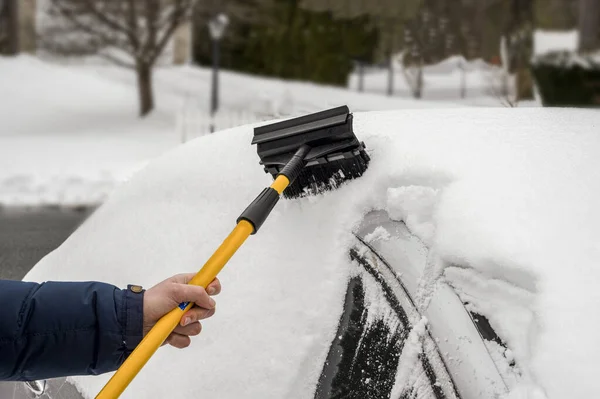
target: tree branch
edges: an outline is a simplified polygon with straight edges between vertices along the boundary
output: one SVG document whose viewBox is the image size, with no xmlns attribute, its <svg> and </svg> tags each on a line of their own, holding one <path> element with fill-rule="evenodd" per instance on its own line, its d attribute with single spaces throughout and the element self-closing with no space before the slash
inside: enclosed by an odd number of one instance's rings
<svg viewBox="0 0 600 399">
<path fill-rule="evenodd" d="M 64 31 L 74 30 L 82 32 L 90 36 L 89 40 L 95 40 L 96 42 L 100 42 L 106 45 L 119 46 L 125 44 L 119 41 L 116 36 L 112 36 L 105 32 L 94 27 L 93 25 L 82 20 L 81 15 L 77 15 L 75 10 L 67 7 L 60 1 L 56 0 L 51 0 L 53 5 L 58 13 L 67 23 L 71 24 L 71 29 L 65 27 Z M 56 26 L 54 28 L 55 32 L 47 32 L 53 37 L 52 33 L 56 34 L 58 29 Z M 128 51 L 125 45 L 123 50 Z"/>
<path fill-rule="evenodd" d="M 120 35 L 127 39 L 130 43 L 123 50 L 130 52 L 138 46 L 139 41 L 133 31 L 110 16 L 110 12 L 106 9 L 104 12 L 96 7 L 94 0 L 50 0 L 51 5 L 57 10 L 60 15 L 68 20 L 77 29 L 85 33 L 92 35 L 100 35 L 104 40 L 111 41 L 115 41 L 113 38 Z M 103 26 L 106 30 L 104 31 L 90 27 L 98 25 Z M 81 21 L 87 17 L 89 21 Z M 118 43 L 125 43 L 119 40 Z M 107 33 L 111 32 L 112 36 Z"/>
<path fill-rule="evenodd" d="M 99 52 L 98 55 L 116 65 L 130 69 L 135 69 L 136 67 L 134 64 L 123 60 L 108 53 L 103 52 Z"/>
<path fill-rule="evenodd" d="M 87 45 L 89 53 L 95 52 L 107 59 L 119 65 L 131 67 L 127 62 L 123 65 L 123 60 L 116 57 L 114 53 L 100 54 L 102 50 L 116 48 L 125 52 L 134 59 L 136 63 L 143 63 L 150 66 L 154 64 L 169 42 L 177 28 L 191 16 L 191 10 L 196 0 L 49 0 L 52 7 L 50 11 L 62 18 L 63 27 L 55 25 L 56 30 L 51 37 L 64 34 L 64 43 L 58 43 L 58 47 L 67 48 L 66 44 L 76 45 L 80 47 Z"/>
<path fill-rule="evenodd" d="M 108 12 L 102 12 L 96 8 L 94 0 L 78 0 L 78 2 L 82 3 L 85 7 L 97 20 L 115 31 L 126 35 L 129 39 L 132 45 L 132 47 L 136 47 L 138 44 L 138 39 L 133 31 L 126 26 L 119 23 L 118 20 L 115 20 L 110 17 Z"/>
<path fill-rule="evenodd" d="M 153 64 L 152 53 L 156 47 L 157 35 L 157 20 L 160 13 L 160 0 L 146 0 L 145 9 L 145 25 L 147 33 L 145 42 L 142 47 L 142 57 L 144 61 L 151 65 Z"/>
<path fill-rule="evenodd" d="M 176 0 L 173 10 L 167 19 L 168 23 L 166 26 L 162 35 L 159 39 L 151 56 L 152 63 L 154 63 L 163 50 L 177 28 L 190 17 L 190 12 L 194 2 L 193 0 Z"/>
<path fill-rule="evenodd" d="M 127 5 L 128 6 L 127 21 L 129 29 L 133 34 L 135 38 L 132 42 L 133 51 L 137 52 L 139 49 L 139 25 L 136 7 L 136 0 L 128 0 Z"/>
<path fill-rule="evenodd" d="M 71 29 L 65 28 L 64 31 L 73 30 L 83 32 L 89 36 L 88 40 L 95 43 L 96 49 L 105 46 L 113 46 L 121 48 L 124 51 L 131 53 L 131 49 L 126 42 L 122 40 L 117 36 L 111 35 L 104 31 L 100 30 L 92 24 L 84 22 L 81 15 L 77 15 L 75 10 L 67 7 L 59 0 L 51 0 L 53 5 L 60 16 L 64 18 L 66 22 L 70 23 L 72 25 Z M 49 36 L 53 36 L 51 31 Z"/>
</svg>

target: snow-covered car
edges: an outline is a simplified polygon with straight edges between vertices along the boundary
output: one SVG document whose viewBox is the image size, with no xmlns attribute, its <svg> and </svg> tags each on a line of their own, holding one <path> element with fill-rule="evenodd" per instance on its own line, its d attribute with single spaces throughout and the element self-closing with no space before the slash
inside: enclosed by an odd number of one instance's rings
<svg viewBox="0 0 600 399">
<path fill-rule="evenodd" d="M 438 289 L 431 300 L 436 304 L 427 306 L 423 316 L 414 302 L 418 295 L 416 284 L 425 274 L 428 249 L 411 233 L 403 222 L 391 220 L 385 211 L 375 211 L 366 215 L 355 235 L 356 242 L 349 252 L 349 259 L 355 262 L 356 275 L 350 278 L 336 335 L 332 342 L 315 391 L 314 398 L 350 397 L 365 398 L 433 398 L 492 397 L 505 392 L 507 386 L 491 355 L 491 351 L 500 356 L 507 352 L 506 346 L 491 328 L 485 317 L 466 311 L 458 297 L 447 287 Z M 64 399 L 78 399 L 82 397 L 65 378 L 27 383 L 18 392 L 47 393 L 50 397 Z M 403 373 L 409 382 L 392 392 L 398 373 Z M 378 306 L 369 306 L 374 299 L 378 302 Z M 432 314 L 441 310 L 447 315 Z M 453 364 L 454 359 L 462 361 Z"/>
<path fill-rule="evenodd" d="M 595 332 L 600 323 L 600 297 L 594 287 L 600 279 L 600 175 L 600 112 L 591 110 L 541 109 L 468 109 L 355 113 L 355 133 L 366 143 L 373 162 L 364 176 L 318 196 L 280 202 L 258 234 L 250 239 L 220 274 L 224 289 L 218 300 L 218 311 L 188 350 L 161 348 L 121 397 L 308 398 L 586 398 L 594 396 L 600 349 Z M 258 164 L 255 149 L 249 145 L 253 127 L 245 126 L 194 140 L 153 161 L 114 193 L 61 247 L 46 257 L 25 278 L 29 280 L 103 280 L 122 286 L 132 282 L 149 286 L 174 273 L 197 270 L 228 233 L 238 215 L 269 180 Z M 109 379 L 108 375 L 48 382 L 62 387 L 75 385 L 83 397 L 93 397 Z"/>
</svg>

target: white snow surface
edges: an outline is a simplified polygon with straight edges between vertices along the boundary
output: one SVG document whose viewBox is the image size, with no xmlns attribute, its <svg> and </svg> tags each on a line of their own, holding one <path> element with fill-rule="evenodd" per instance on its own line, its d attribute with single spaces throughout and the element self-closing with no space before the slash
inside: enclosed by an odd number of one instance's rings
<svg viewBox="0 0 600 399">
<path fill-rule="evenodd" d="M 371 243 L 373 242 L 383 240 L 381 241 L 386 241 L 390 239 L 390 234 L 383 226 L 379 226 L 371 233 L 366 235 L 364 238 L 367 243 Z"/>
<path fill-rule="evenodd" d="M 218 299 L 218 311 L 188 350 L 160 349 L 122 397 L 309 398 L 312 394 L 340 315 L 346 282 L 352 268 L 346 254 L 352 239 L 350 232 L 368 210 L 387 208 L 388 188 L 417 186 L 438 189 L 433 210 L 407 206 L 421 218 L 428 214 L 435 228 L 431 248 L 447 263 L 473 269 L 477 274 L 530 292 L 532 322 L 513 326 L 528 329 L 513 337 L 528 336 L 526 350 L 517 350 L 530 377 L 514 389 L 511 397 L 525 397 L 528 393 L 553 398 L 595 398 L 600 354 L 597 332 L 600 327 L 599 261 L 600 257 L 600 112 L 589 110 L 547 109 L 486 109 L 482 108 L 355 113 L 355 132 L 367 145 L 373 161 L 363 177 L 326 194 L 299 200 L 281 201 L 257 235 L 251 237 L 220 275 L 225 289 Z M 118 189 L 98 211 L 58 249 L 43 259 L 28 275 L 26 280 L 103 280 L 122 286 L 132 282 L 149 286 L 173 274 L 197 270 L 232 228 L 237 216 L 270 179 L 260 168 L 255 150 L 251 145 L 252 126 L 246 126 L 194 140 L 158 158 Z M 109 377 L 76 377 L 74 381 L 89 398 L 96 394 Z M 510 320 L 505 313 L 489 320 Z M 494 313 L 493 300 L 488 307 Z"/>
<path fill-rule="evenodd" d="M 427 318 L 423 316 L 420 321 L 413 326 L 410 331 L 406 341 L 405 346 L 400 358 L 393 388 L 390 397 L 395 398 L 400 397 L 404 390 L 413 386 L 418 375 L 414 369 L 414 365 L 418 363 L 418 357 L 423 351 L 422 339 L 427 333 Z"/>
<path fill-rule="evenodd" d="M 113 66 L 82 63 L 60 65 L 42 61 L 31 56 L 23 55 L 15 58 L 0 57 L 0 205 L 60 205 L 64 206 L 97 205 L 103 202 L 119 183 L 124 181 L 148 161 L 180 143 L 182 134 L 176 130 L 177 116 L 184 110 L 203 126 L 207 125 L 211 76 L 211 70 L 189 66 L 156 68 L 154 75 L 156 108 L 151 116 L 142 120 L 137 117 L 137 93 L 133 71 Z M 258 77 L 223 71 L 220 75 L 221 89 L 221 113 L 218 120 L 240 119 L 240 114 L 254 116 L 245 123 L 287 115 L 299 115 L 345 104 L 355 111 L 410 108 L 457 107 L 451 103 L 438 103 L 354 92 L 341 88 Z"/>
<path fill-rule="evenodd" d="M 156 115 L 142 121 L 137 118 L 136 93 L 133 88 L 75 68 L 67 68 L 40 61 L 33 57 L 24 55 L 14 58 L 0 58 L 0 205 L 95 205 L 103 202 L 117 183 L 125 180 L 145 163 L 178 143 L 178 139 L 173 131 L 174 118 L 171 114 L 158 110 Z"/>
<path fill-rule="evenodd" d="M 579 34 L 577 30 L 558 31 L 540 30 L 535 30 L 533 37 L 533 51 L 534 55 L 541 55 L 553 51 L 559 51 L 563 50 L 570 51 L 576 51 L 578 47 Z"/>
<path fill-rule="evenodd" d="M 438 189 L 427 187 L 413 186 L 411 185 L 394 188 L 389 188 L 387 194 L 387 204 L 386 208 L 391 219 L 394 220 L 404 221 L 413 234 L 418 235 L 426 244 L 430 245 L 435 233 L 435 227 L 432 216 L 437 201 Z"/>
</svg>

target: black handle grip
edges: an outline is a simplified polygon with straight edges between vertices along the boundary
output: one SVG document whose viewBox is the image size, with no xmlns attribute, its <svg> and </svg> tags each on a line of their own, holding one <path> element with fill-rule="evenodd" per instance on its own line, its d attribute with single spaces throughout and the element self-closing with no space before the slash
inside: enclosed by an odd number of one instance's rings
<svg viewBox="0 0 600 399">
<path fill-rule="evenodd" d="M 274 189 L 269 187 L 264 189 L 248 207 L 244 211 L 237 219 L 237 223 L 244 219 L 253 225 L 254 230 L 252 234 L 256 234 L 270 213 L 277 203 L 280 197 L 278 192 Z"/>
<path fill-rule="evenodd" d="M 302 145 L 294 154 L 284 167 L 279 173 L 279 175 L 283 175 L 287 177 L 291 185 L 297 177 L 298 177 L 305 166 L 305 162 L 304 160 L 310 151 L 311 147 L 307 145 Z"/>
</svg>

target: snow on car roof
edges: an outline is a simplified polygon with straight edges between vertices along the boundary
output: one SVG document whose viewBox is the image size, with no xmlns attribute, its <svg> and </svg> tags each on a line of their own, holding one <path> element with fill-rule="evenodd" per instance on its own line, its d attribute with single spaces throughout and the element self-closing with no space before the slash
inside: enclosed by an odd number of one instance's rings
<svg viewBox="0 0 600 399">
<path fill-rule="evenodd" d="M 524 374 L 515 396 L 532 389 L 552 397 L 593 397 L 600 353 L 596 327 L 600 325 L 598 282 L 600 278 L 600 134 L 600 112 L 589 110 L 545 109 L 430 109 L 360 113 L 355 114 L 355 132 L 366 144 L 373 161 L 365 176 L 321 196 L 280 202 L 259 233 L 249 239 L 220 274 L 224 288 L 217 302 L 217 315 L 209 320 L 189 350 L 161 349 L 127 389 L 123 398 L 146 397 L 311 397 L 338 321 L 349 271 L 348 248 L 352 229 L 370 209 L 389 209 L 391 214 L 402 214 L 412 232 L 428 231 L 423 237 L 439 264 L 472 267 L 480 273 L 535 293 L 531 320 L 513 319 L 503 326 L 508 340 L 517 335 L 529 341 L 513 353 Z M 255 147 L 251 147 L 252 126 L 246 126 L 199 138 L 156 159 L 113 194 L 105 204 L 58 249 L 42 260 L 25 279 L 34 280 L 103 280 L 122 286 L 132 282 L 148 287 L 174 273 L 197 271 L 234 225 L 237 216 L 270 180 L 259 165 Z M 109 376 L 73 378 L 76 384 L 89 397 L 98 392 Z M 420 208 L 421 186 L 434 195 Z"/>
</svg>

